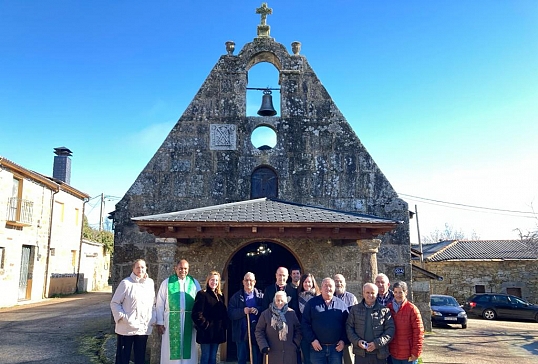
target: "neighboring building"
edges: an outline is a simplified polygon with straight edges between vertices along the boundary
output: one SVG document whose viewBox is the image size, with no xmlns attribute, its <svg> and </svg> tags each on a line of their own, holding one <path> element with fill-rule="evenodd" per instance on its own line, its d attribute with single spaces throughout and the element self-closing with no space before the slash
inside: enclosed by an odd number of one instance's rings
<svg viewBox="0 0 538 364">
<path fill-rule="evenodd" d="M 243 275 L 248 270 L 255 272 L 259 289 L 274 283 L 276 267 L 299 265 L 303 272 L 311 272 L 319 279 L 341 272 L 346 278 L 348 289 L 359 296 L 363 282 L 373 279 L 372 274 L 378 271 L 386 273 L 392 281 L 399 279 L 410 282 L 412 278 L 410 252 L 408 206 L 397 194 L 337 107 L 304 56 L 300 54 L 300 43 L 293 42 L 291 55 L 284 45 L 269 37 L 269 25 L 259 24 L 257 37 L 234 56 L 235 43 L 227 42 L 225 55 L 221 56 L 194 98 L 155 154 L 116 207 L 114 215 L 115 237 L 113 280 L 115 285 L 130 272 L 132 262 L 138 258 L 146 258 L 151 276 L 158 284 L 173 272 L 173 265 L 180 257 L 189 260 L 192 275 L 202 281 L 213 268 L 221 273 L 224 285 L 224 294 L 228 297 L 240 288 Z M 264 95 L 264 116 L 247 115 L 247 89 L 279 84 L 280 109 L 272 111 L 268 95 Z M 269 79 L 261 85 L 248 84 L 248 71 L 262 61 L 272 64 L 276 70 L 274 79 Z M 261 129 L 276 137 L 255 145 L 253 136 Z M 159 361 L 159 340 L 154 340 L 151 349 L 152 364 Z M 236 349 L 234 345 L 228 345 L 228 354 Z M 226 359 L 234 358 L 221 350 Z"/>
<path fill-rule="evenodd" d="M 432 244 L 423 245 L 424 268 L 431 272 L 443 277 L 443 280 L 431 280 L 431 293 L 452 295 L 462 304 L 471 294 L 490 292 L 512 294 L 538 304 L 538 242 L 534 241 L 514 240 L 451 240 Z M 413 261 L 417 265 L 421 265 L 417 261 Z"/>
<path fill-rule="evenodd" d="M 80 268 L 80 276 L 78 282 L 78 291 L 98 291 L 103 289 L 109 285 L 110 275 L 110 267 L 111 259 L 110 252 L 107 251 L 104 244 L 84 239 L 82 241 L 82 246 Z"/>
<path fill-rule="evenodd" d="M 58 179 L 48 177 L 29 170 L 7 159 L 0 157 L 0 293 L 0 307 L 11 306 L 25 300 L 37 300 L 59 294 L 74 293 L 76 289 L 80 260 L 82 226 L 85 202 L 89 196 Z M 62 147 L 55 150 L 62 150 L 62 160 L 65 165 L 71 165 L 65 161 L 67 148 Z"/>
</svg>

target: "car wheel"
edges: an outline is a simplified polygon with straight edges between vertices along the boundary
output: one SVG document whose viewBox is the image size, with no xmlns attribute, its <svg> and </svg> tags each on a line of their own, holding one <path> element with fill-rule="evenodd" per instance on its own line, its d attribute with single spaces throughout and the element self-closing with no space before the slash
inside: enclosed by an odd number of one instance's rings
<svg viewBox="0 0 538 364">
<path fill-rule="evenodd" d="M 466 329 L 467 328 L 467 324 L 462 324 L 462 329 Z"/>
<path fill-rule="evenodd" d="M 485 310 L 484 310 L 482 315 L 483 317 L 484 318 L 488 320 L 494 320 L 496 317 L 497 316 L 495 311 L 491 309 L 487 309 Z"/>
</svg>

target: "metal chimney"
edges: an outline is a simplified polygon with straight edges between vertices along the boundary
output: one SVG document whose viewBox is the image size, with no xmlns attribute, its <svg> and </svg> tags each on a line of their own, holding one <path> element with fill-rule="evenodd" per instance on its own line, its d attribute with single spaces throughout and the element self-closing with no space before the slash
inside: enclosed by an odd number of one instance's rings
<svg viewBox="0 0 538 364">
<path fill-rule="evenodd" d="M 57 155 L 54 157 L 53 174 L 53 178 L 60 180 L 70 185 L 71 169 L 71 159 L 69 158 L 72 154 L 72 151 L 65 147 L 54 148 L 54 153 Z"/>
</svg>

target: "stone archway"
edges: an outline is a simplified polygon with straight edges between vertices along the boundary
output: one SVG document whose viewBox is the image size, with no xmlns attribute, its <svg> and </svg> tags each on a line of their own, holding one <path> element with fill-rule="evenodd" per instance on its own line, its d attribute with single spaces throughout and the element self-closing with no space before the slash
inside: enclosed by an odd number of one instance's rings
<svg viewBox="0 0 538 364">
<path fill-rule="evenodd" d="M 293 253 L 284 246 L 272 241 L 254 241 L 243 246 L 231 255 L 223 275 L 226 281 L 226 301 L 227 303 L 233 294 L 242 288 L 242 280 L 245 273 L 250 272 L 254 273 L 256 277 L 256 288 L 263 291 L 267 285 L 274 284 L 275 278 L 275 273 L 278 267 L 283 266 L 288 268 L 294 265 L 302 266 Z M 226 361 L 232 361 L 237 360 L 236 346 L 231 339 L 231 324 L 228 331 L 228 338 L 226 346 Z M 264 248 L 259 250 L 260 246 Z M 266 252 L 270 249 L 270 253 Z"/>
</svg>

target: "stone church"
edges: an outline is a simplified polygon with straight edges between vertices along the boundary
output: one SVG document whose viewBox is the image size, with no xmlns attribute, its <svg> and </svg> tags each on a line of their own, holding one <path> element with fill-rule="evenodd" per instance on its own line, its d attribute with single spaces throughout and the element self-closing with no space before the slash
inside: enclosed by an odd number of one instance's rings
<svg viewBox="0 0 538 364">
<path fill-rule="evenodd" d="M 339 273 L 346 277 L 349 291 L 360 297 L 362 283 L 372 280 L 376 272 L 385 272 L 391 280 L 411 281 L 411 275 L 408 206 L 397 194 L 350 126 L 300 51 L 300 42 L 293 42 L 290 51 L 272 38 L 266 20 L 269 10 L 264 3 L 257 11 L 262 17 L 255 39 L 235 54 L 235 43 L 226 41 L 226 54 L 222 55 L 166 139 L 116 207 L 114 214 L 115 238 L 113 281 L 117 283 L 131 272 L 131 262 L 138 258 L 146 259 L 150 275 L 158 285 L 173 272 L 174 263 L 183 258 L 189 261 L 192 275 L 202 283 L 211 269 L 221 272 L 226 299 L 239 290 L 244 272 L 251 271 L 256 274 L 258 289 L 274 283 L 276 267 L 298 265 L 302 272 L 311 272 L 319 279 Z M 246 115 L 246 91 L 259 85 L 248 85 L 249 70 L 261 62 L 271 63 L 278 72 L 278 88 L 259 91 L 264 100 L 262 116 Z M 254 146 L 252 135 L 261 129 L 275 134 L 275 142 Z M 236 345 L 222 345 L 221 360 L 233 358 Z M 152 364 L 159 361 L 158 340 L 154 340 L 151 354 Z M 270 97 L 280 97 L 280 109 L 273 112 Z"/>
</svg>

